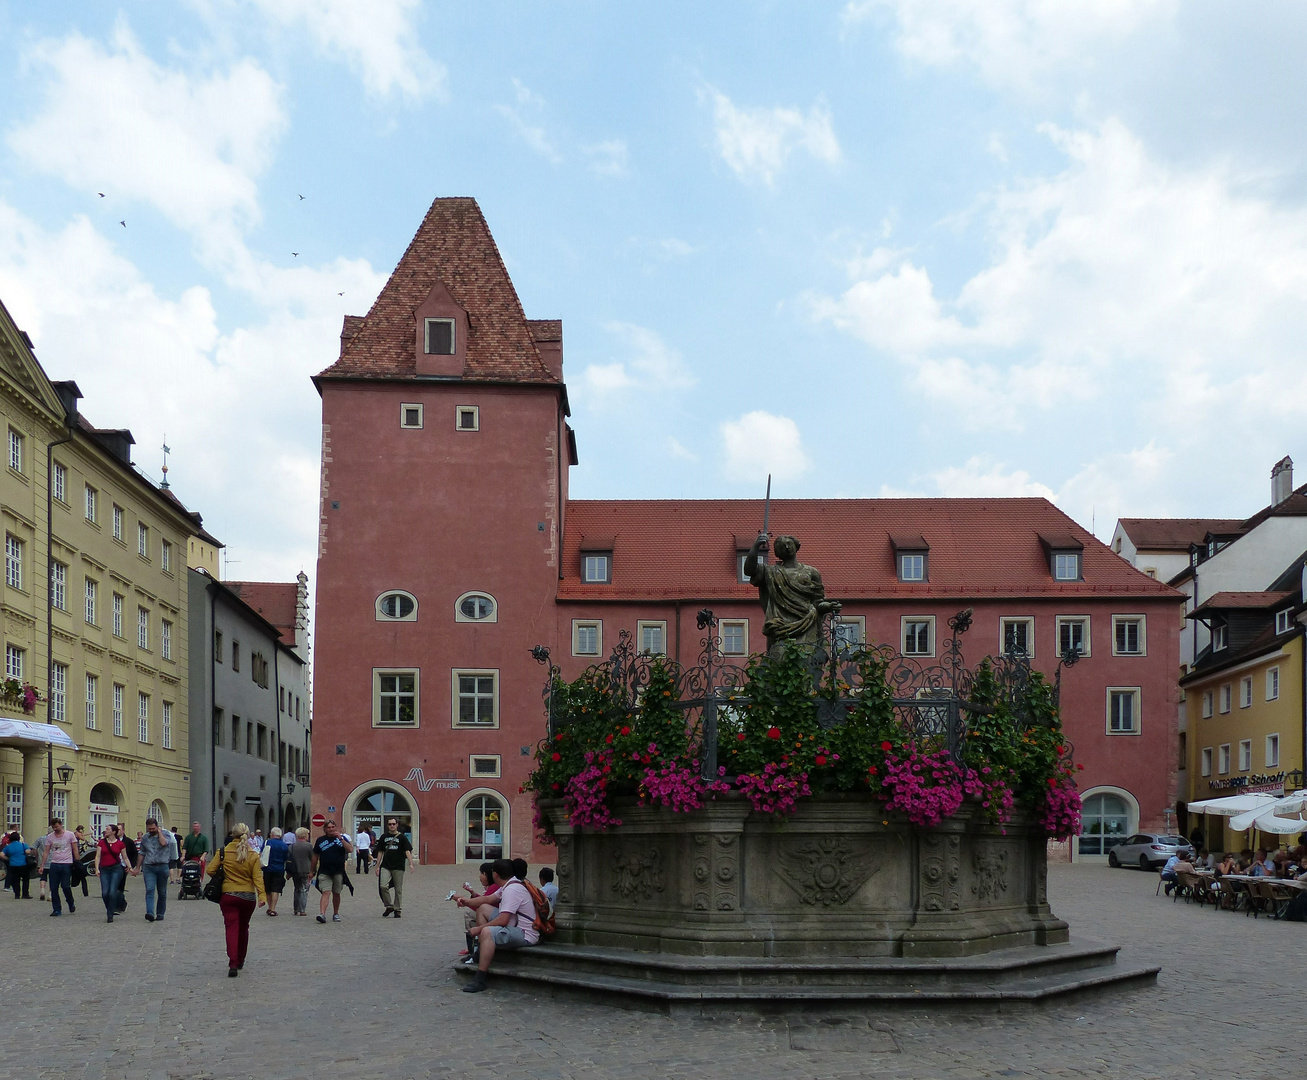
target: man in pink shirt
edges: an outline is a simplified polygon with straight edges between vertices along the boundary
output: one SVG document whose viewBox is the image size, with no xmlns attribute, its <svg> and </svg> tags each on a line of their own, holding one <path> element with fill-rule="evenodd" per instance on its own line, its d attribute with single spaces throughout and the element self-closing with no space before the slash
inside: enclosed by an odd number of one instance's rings
<svg viewBox="0 0 1307 1080">
<path fill-rule="evenodd" d="M 479 929 L 478 970 L 463 990 L 472 994 L 486 989 L 488 971 L 497 949 L 517 949 L 538 944 L 539 936 L 533 925 L 536 917 L 534 901 L 525 886 L 514 875 L 512 862 L 502 859 L 494 862 L 492 870 L 493 879 L 500 888 L 499 915 Z"/>
</svg>

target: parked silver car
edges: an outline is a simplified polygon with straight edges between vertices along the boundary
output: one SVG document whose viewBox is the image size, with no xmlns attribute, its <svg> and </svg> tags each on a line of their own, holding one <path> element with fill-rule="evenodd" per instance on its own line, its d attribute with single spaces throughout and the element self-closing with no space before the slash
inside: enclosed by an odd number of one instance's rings
<svg viewBox="0 0 1307 1080">
<path fill-rule="evenodd" d="M 1108 862 L 1111 867 L 1128 866 L 1138 866 L 1141 870 L 1150 871 L 1161 866 L 1175 853 L 1193 857 L 1194 851 L 1190 843 L 1183 836 L 1162 834 L 1133 834 L 1108 852 Z"/>
</svg>

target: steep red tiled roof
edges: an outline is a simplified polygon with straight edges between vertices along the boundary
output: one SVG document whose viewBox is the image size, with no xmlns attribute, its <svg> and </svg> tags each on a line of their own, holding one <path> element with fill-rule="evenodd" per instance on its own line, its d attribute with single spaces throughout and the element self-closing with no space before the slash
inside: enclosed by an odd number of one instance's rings
<svg viewBox="0 0 1307 1080">
<path fill-rule="evenodd" d="M 387 379 L 413 378 L 416 374 L 416 311 L 439 280 L 468 315 L 465 380 L 557 382 L 541 358 L 519 300 L 479 206 L 472 198 L 437 198 L 366 317 L 346 316 L 341 339 L 341 353 L 337 362 L 319 374 L 320 378 L 345 377 Z"/>
<path fill-rule="evenodd" d="M 1187 551 L 1191 544 L 1201 544 L 1209 533 L 1227 535 L 1242 532 L 1242 521 L 1237 519 L 1168 518 L 1121 518 L 1119 524 L 1137 549 Z"/>
<path fill-rule="evenodd" d="M 820 569 L 829 595 L 840 599 L 1009 597 L 1043 595 L 1064 597 L 1129 596 L 1179 599 L 1179 593 L 1129 566 L 1045 499 L 773 500 L 769 528 L 772 535 L 793 534 L 802 542 L 799 559 Z M 757 597 L 755 588 L 736 579 L 739 537 L 758 532 L 762 517 L 762 500 L 670 501 L 569 501 L 559 599 L 688 600 Z M 1074 538 L 1083 544 L 1083 582 L 1054 582 L 1040 534 Z M 898 582 L 891 537 L 921 537 L 929 544 L 928 583 L 911 584 Z M 580 581 L 582 539 L 612 536 L 613 563 L 612 584 L 585 584 Z"/>
<path fill-rule="evenodd" d="M 1295 591 L 1250 591 L 1244 592 L 1228 591 L 1215 593 L 1188 616 L 1192 618 L 1207 610 L 1218 609 L 1262 609 L 1271 607 L 1295 595 Z"/>
<path fill-rule="evenodd" d="M 296 641 L 296 624 L 298 612 L 298 583 L 223 581 L 225 586 L 265 620 L 277 628 L 283 642 L 292 647 Z"/>
</svg>

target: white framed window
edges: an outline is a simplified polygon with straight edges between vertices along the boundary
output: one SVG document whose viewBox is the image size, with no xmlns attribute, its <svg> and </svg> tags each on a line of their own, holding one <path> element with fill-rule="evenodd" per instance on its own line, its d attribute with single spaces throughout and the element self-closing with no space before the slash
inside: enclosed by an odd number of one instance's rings
<svg viewBox="0 0 1307 1080">
<path fill-rule="evenodd" d="M 456 430 L 466 432 L 479 431 L 479 406 L 471 405 L 456 406 Z"/>
<path fill-rule="evenodd" d="M 20 590 L 23 588 L 23 564 L 24 542 L 11 534 L 6 535 L 6 580 L 9 587 Z"/>
<path fill-rule="evenodd" d="M 748 558 L 748 552 L 737 552 L 736 558 L 737 581 L 741 583 L 750 583 L 751 579 L 745 572 L 745 564 Z"/>
<path fill-rule="evenodd" d="M 1218 774 L 1225 775 L 1230 772 L 1231 756 L 1231 749 L 1230 744 L 1221 744 L 1218 749 Z"/>
<path fill-rule="evenodd" d="M 1088 658 L 1091 654 L 1091 619 L 1087 616 L 1057 616 L 1055 620 L 1058 645 L 1058 657 L 1064 657 L 1074 649 L 1081 658 Z"/>
<path fill-rule="evenodd" d="M 149 555 L 149 527 L 143 523 L 138 523 L 138 553 L 140 556 L 148 559 Z"/>
<path fill-rule="evenodd" d="M 57 818 L 65 823 L 69 821 L 67 813 L 67 802 L 68 792 L 65 790 L 55 789 L 51 794 L 51 818 Z"/>
<path fill-rule="evenodd" d="M 23 789 L 22 785 L 8 784 L 6 788 L 6 827 L 12 831 L 21 831 L 22 823 L 23 797 Z"/>
<path fill-rule="evenodd" d="M 572 620 L 572 651 L 574 656 L 597 656 L 601 654 L 602 646 L 602 622 L 594 620 Z"/>
<path fill-rule="evenodd" d="M 1210 689 L 1202 692 L 1202 718 L 1209 718 L 1213 715 L 1214 707 L 1214 693 Z"/>
<path fill-rule="evenodd" d="M 55 721 L 67 722 L 67 691 L 68 665 L 54 661 L 51 670 L 50 706 L 51 716 Z"/>
<path fill-rule="evenodd" d="M 424 406 L 420 403 L 400 403 L 400 428 L 405 429 L 422 429 L 424 422 Z"/>
<path fill-rule="evenodd" d="M 474 622 L 493 623 L 497 622 L 497 604 L 494 597 L 482 592 L 468 592 L 456 598 L 455 622 Z"/>
<path fill-rule="evenodd" d="M 452 673 L 453 703 L 453 727 L 495 728 L 499 727 L 499 673 L 496 669 L 480 670 L 455 669 Z"/>
<path fill-rule="evenodd" d="M 1213 755 L 1213 750 L 1210 746 L 1202 749 L 1200 755 L 1200 769 L 1202 777 L 1208 777 L 1212 775 Z"/>
<path fill-rule="evenodd" d="M 1277 700 L 1279 695 L 1280 671 L 1278 665 L 1268 669 L 1265 674 L 1265 697 L 1267 701 Z"/>
<path fill-rule="evenodd" d="M 167 620 L 161 620 L 160 635 L 160 649 L 161 657 L 166 660 L 172 660 L 172 634 L 173 624 Z"/>
<path fill-rule="evenodd" d="M 20 474 L 23 470 L 24 448 L 24 437 L 11 427 L 8 432 L 8 455 L 9 467 Z"/>
<path fill-rule="evenodd" d="M 97 625 L 98 589 L 98 584 L 94 579 L 86 578 L 84 584 L 84 621 L 88 624 L 93 626 Z"/>
<path fill-rule="evenodd" d="M 122 507 L 114 505 L 112 509 L 112 533 L 114 540 L 123 541 L 124 537 L 124 512 Z"/>
<path fill-rule="evenodd" d="M 114 636 L 120 638 L 124 636 L 123 627 L 124 597 L 120 594 L 114 593 L 112 596 L 112 632 Z"/>
<path fill-rule="evenodd" d="M 62 503 L 66 503 L 67 473 L 67 467 L 54 461 L 51 479 L 51 493 L 53 498 Z"/>
<path fill-rule="evenodd" d="M 25 650 L 11 643 L 6 643 L 6 678 L 22 681 L 24 677 L 25 659 Z"/>
<path fill-rule="evenodd" d="M 934 656 L 935 638 L 935 616 L 903 616 L 901 620 L 901 638 L 903 655 L 908 656 Z"/>
<path fill-rule="evenodd" d="M 1247 771 L 1251 769 L 1252 749 L 1252 744 L 1250 739 L 1245 740 L 1241 740 L 1239 744 L 1239 771 Z"/>
<path fill-rule="evenodd" d="M 583 560 L 583 580 L 587 583 L 611 583 L 611 554 L 586 554 Z"/>
<path fill-rule="evenodd" d="M 172 732 L 172 723 L 173 703 L 164 701 L 161 708 L 161 741 L 163 749 L 173 749 Z"/>
<path fill-rule="evenodd" d="M 865 616 L 841 616 L 835 618 L 833 622 L 833 631 L 837 650 L 843 651 L 850 650 L 855 650 L 865 643 Z"/>
<path fill-rule="evenodd" d="M 1081 576 L 1081 552 L 1055 552 L 1052 556 L 1052 569 L 1054 579 L 1060 581 L 1078 581 Z"/>
<path fill-rule="evenodd" d="M 150 743 L 149 720 L 150 698 L 143 692 L 138 692 L 138 742 L 145 744 Z"/>
<path fill-rule="evenodd" d="M 377 621 L 417 621 L 417 601 L 413 594 L 398 589 L 384 593 L 377 597 L 375 605 L 375 613 Z"/>
<path fill-rule="evenodd" d="M 161 561 L 160 559 L 161 570 L 165 572 L 171 572 L 172 554 L 172 544 L 164 538 L 161 542 Z"/>
<path fill-rule="evenodd" d="M 150 645 L 149 616 L 148 609 L 138 607 L 138 647 L 142 649 L 149 649 Z"/>
<path fill-rule="evenodd" d="M 1246 676 L 1240 679 L 1240 708 L 1246 708 L 1251 706 L 1253 698 L 1253 680 L 1251 676 Z"/>
<path fill-rule="evenodd" d="M 373 669 L 373 727 L 417 727 L 419 723 L 419 669 Z"/>
<path fill-rule="evenodd" d="M 425 323 L 425 337 L 424 348 L 427 355 L 454 355 L 456 351 L 455 334 L 455 323 L 453 319 L 447 318 L 426 318 Z"/>
<path fill-rule="evenodd" d="M 1280 762 L 1280 742 L 1278 733 L 1265 736 L 1265 767 L 1270 768 L 1275 768 L 1279 766 Z"/>
<path fill-rule="evenodd" d="M 1107 733 L 1111 735 L 1139 734 L 1141 726 L 1140 719 L 1140 687 L 1108 687 L 1107 692 Z"/>
<path fill-rule="evenodd" d="M 1286 633 L 1291 629 L 1292 623 L 1292 614 L 1290 610 L 1277 611 L 1275 617 L 1275 632 L 1277 635 Z"/>
<path fill-rule="evenodd" d="M 637 637 L 640 653 L 654 655 L 664 655 L 666 651 L 667 624 L 663 621 L 642 621 L 637 624 Z"/>
<path fill-rule="evenodd" d="M 1139 656 L 1146 655 L 1146 621 L 1144 615 L 1122 615 L 1113 617 L 1113 656 Z"/>
<path fill-rule="evenodd" d="M 97 730 L 97 724 L 98 676 L 87 672 L 85 679 L 85 723 L 88 730 Z"/>
<path fill-rule="evenodd" d="M 125 686 L 115 683 L 112 688 L 112 710 L 113 734 L 118 737 L 125 737 L 124 728 L 124 708 Z"/>
<path fill-rule="evenodd" d="M 1232 703 L 1232 689 L 1230 684 L 1223 684 L 1219 690 L 1219 696 L 1220 700 L 1219 709 L 1222 714 L 1226 714 L 1231 711 Z"/>
<path fill-rule="evenodd" d="M 1003 654 L 1034 657 L 1034 619 L 1026 617 L 1000 618 L 1000 632 Z"/>
<path fill-rule="evenodd" d="M 749 625 L 747 620 L 721 620 L 718 625 L 721 652 L 725 655 L 732 656 L 742 656 L 747 655 L 748 647 L 748 635 Z"/>
<path fill-rule="evenodd" d="M 50 604 L 57 609 L 67 611 L 67 565 L 56 561 L 51 563 Z"/>
<path fill-rule="evenodd" d="M 501 755 L 469 755 L 469 778 L 499 778 L 501 774 Z"/>
<path fill-rule="evenodd" d="M 86 520 L 93 523 L 97 522 L 97 514 L 98 494 L 95 488 L 88 484 L 84 488 L 84 515 Z"/>
<path fill-rule="evenodd" d="M 1226 649 L 1228 645 L 1228 625 L 1222 622 L 1214 624 L 1211 629 L 1211 642 L 1213 651 L 1220 651 Z"/>
<path fill-rule="evenodd" d="M 897 558 L 899 580 L 905 582 L 922 582 L 927 580 L 927 555 L 923 553 L 900 553 Z"/>
</svg>

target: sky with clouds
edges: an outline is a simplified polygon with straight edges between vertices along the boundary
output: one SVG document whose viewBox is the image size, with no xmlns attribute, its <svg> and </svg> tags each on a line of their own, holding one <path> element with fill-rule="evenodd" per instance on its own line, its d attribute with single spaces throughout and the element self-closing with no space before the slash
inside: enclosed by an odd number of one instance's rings
<svg viewBox="0 0 1307 1080">
<path fill-rule="evenodd" d="M 230 577 L 286 579 L 314 565 L 320 405 L 309 377 L 335 360 L 342 315 L 365 313 L 434 196 L 473 195 L 481 202 L 529 317 L 563 319 L 566 373 L 581 456 L 571 484 L 576 497 L 759 497 L 769 471 L 775 496 L 1044 495 L 1105 538 L 1119 515 L 1249 515 L 1268 501 L 1270 466 L 1287 452 L 1307 465 L 1307 139 L 1307 67 L 1301 63 L 1307 7 L 1156 0 L 852 0 L 846 3 L 454 4 L 399 0 L 204 0 L 73 6 L 0 0 L 0 297 L 31 336 L 51 377 L 77 379 L 92 423 L 133 428 L 139 467 L 157 479 L 166 434 L 174 490 L 230 548 Z"/>
</svg>

